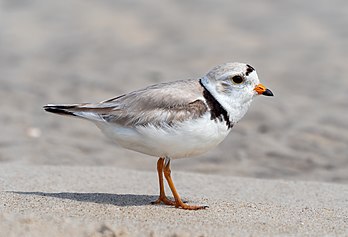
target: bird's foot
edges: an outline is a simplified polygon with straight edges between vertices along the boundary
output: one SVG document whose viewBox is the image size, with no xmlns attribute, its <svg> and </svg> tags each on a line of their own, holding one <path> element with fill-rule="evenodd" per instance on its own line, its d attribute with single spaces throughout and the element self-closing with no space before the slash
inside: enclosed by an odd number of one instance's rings
<svg viewBox="0 0 348 237">
<path fill-rule="evenodd" d="M 199 210 L 208 208 L 208 206 L 200 206 L 190 205 L 186 204 L 186 201 L 176 201 L 178 202 L 169 199 L 165 196 L 161 196 L 155 201 L 151 202 L 151 204 L 155 205 L 160 204 L 162 203 L 166 205 L 175 206 L 176 208 L 180 208 L 186 210 Z"/>
<path fill-rule="evenodd" d="M 185 203 L 180 201 L 176 203 L 175 206 L 176 208 L 180 208 L 186 210 L 197 210 L 206 209 L 209 207 L 207 206 L 198 206 L 185 204 Z"/>
<path fill-rule="evenodd" d="M 159 204 L 164 203 L 162 204 L 174 206 L 176 205 L 175 201 L 173 201 L 169 199 L 165 196 L 159 196 L 159 198 L 155 201 L 151 202 L 151 204 L 156 205 L 154 204 Z"/>
</svg>

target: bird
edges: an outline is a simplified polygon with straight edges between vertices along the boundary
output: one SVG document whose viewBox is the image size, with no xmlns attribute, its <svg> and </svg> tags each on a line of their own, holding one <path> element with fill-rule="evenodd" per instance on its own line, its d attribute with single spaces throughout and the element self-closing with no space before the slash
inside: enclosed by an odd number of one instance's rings
<svg viewBox="0 0 348 237">
<path fill-rule="evenodd" d="M 253 99 L 258 95 L 273 96 L 272 91 L 260 83 L 256 70 L 250 64 L 233 62 L 221 64 L 213 68 L 207 73 L 199 78 L 160 83 L 96 103 L 68 104 L 47 104 L 42 108 L 48 112 L 85 119 L 92 122 L 108 137 L 122 147 L 158 158 L 157 169 L 159 184 L 159 198 L 151 203 L 156 204 L 164 204 L 187 210 L 196 210 L 208 208 L 203 205 L 190 205 L 183 201 L 177 191 L 171 176 L 170 164 L 172 160 L 199 155 L 215 147 L 225 139 L 235 125 L 246 113 Z M 164 177 L 174 197 L 174 201 L 166 196 L 164 186 Z"/>
</svg>

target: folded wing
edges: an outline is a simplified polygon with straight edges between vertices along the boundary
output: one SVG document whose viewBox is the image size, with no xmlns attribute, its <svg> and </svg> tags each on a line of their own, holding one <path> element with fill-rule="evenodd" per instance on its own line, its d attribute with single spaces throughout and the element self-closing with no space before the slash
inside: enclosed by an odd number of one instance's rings
<svg viewBox="0 0 348 237">
<path fill-rule="evenodd" d="M 187 80 L 168 83 L 164 83 L 155 85 L 98 103 L 94 104 L 90 104 L 52 105 L 48 105 L 44 107 L 45 111 L 66 115 L 81 117 L 93 121 L 113 123 L 123 126 L 138 126 L 155 125 L 153 126 L 171 125 L 191 119 L 199 118 L 207 111 L 207 107 L 204 101 L 202 93 L 203 89 L 199 84 L 198 80 Z"/>
</svg>

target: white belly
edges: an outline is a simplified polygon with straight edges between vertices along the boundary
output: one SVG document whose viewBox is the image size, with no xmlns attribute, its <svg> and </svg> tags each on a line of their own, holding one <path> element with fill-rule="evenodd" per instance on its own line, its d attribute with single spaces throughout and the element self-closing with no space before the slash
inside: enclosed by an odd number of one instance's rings
<svg viewBox="0 0 348 237">
<path fill-rule="evenodd" d="M 98 123 L 97 125 L 103 132 L 107 136 L 123 147 L 132 150 L 153 156 L 162 157 L 167 156 L 174 159 L 198 155 L 207 151 L 216 146 L 223 141 L 230 131 L 224 122 L 217 122 L 210 119 L 210 115 L 207 115 L 193 121 L 186 121 L 177 125 L 161 128 L 153 126 L 124 127 L 113 124 L 103 123 Z"/>
</svg>

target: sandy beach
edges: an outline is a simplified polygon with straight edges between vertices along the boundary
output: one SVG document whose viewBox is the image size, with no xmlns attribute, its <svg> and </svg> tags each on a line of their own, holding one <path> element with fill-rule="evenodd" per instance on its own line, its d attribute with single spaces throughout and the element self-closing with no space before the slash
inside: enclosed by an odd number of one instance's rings
<svg viewBox="0 0 348 237">
<path fill-rule="evenodd" d="M 0 236 L 7 236 L 124 236 L 344 236 L 348 235 L 348 189 L 346 185 L 305 182 L 278 181 L 205 175 L 177 172 L 175 178 L 184 199 L 191 203 L 208 205 L 209 209 L 197 211 L 185 211 L 166 206 L 149 204 L 157 198 L 156 173 L 113 168 L 97 167 L 10 166 L 6 165 L 0 167 L 1 188 L 0 193 Z"/>
<path fill-rule="evenodd" d="M 240 236 L 347 236 L 348 182 L 348 65 L 348 2 L 343 0 L 275 1 L 166 1 L 154 0 L 127 1 L 89 0 L 45 1 L 2 0 L 0 6 L 0 236 Z M 216 148 L 194 159 L 184 159 L 172 161 L 172 171 L 179 193 L 190 203 L 210 205 L 208 211 L 188 212 L 168 207 L 148 205 L 158 194 L 155 158 L 123 149 L 106 139 L 95 126 L 85 121 L 57 116 L 43 112 L 42 105 L 49 103 L 97 102 L 156 83 L 200 77 L 217 64 L 234 61 L 246 62 L 255 67 L 262 83 L 274 91 L 274 98 L 257 97 L 247 114 L 233 129 L 230 135 Z"/>
</svg>

